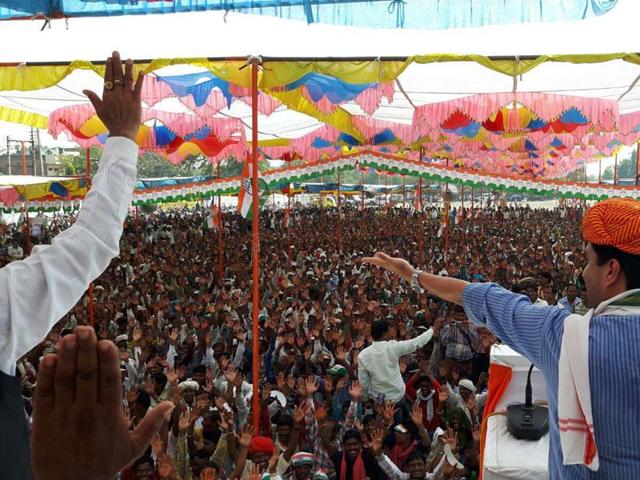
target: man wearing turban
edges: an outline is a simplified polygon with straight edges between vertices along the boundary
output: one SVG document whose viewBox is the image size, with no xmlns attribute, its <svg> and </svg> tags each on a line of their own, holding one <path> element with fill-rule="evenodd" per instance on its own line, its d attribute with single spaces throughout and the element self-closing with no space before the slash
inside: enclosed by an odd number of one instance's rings
<svg viewBox="0 0 640 480">
<path fill-rule="evenodd" d="M 640 201 L 629 199 L 611 199 L 599 203 L 587 211 L 582 223 L 582 231 L 586 246 L 586 263 L 582 275 L 587 291 L 589 311 L 583 316 L 555 306 L 534 306 L 527 297 L 508 291 L 494 283 L 469 283 L 416 270 L 407 261 L 380 253 L 363 260 L 399 275 L 416 288 L 463 306 L 469 318 L 476 323 L 485 325 L 505 343 L 536 365 L 544 375 L 549 403 L 550 444 L 549 453 L 549 477 L 553 479 L 636 478 L 640 467 L 640 411 L 637 407 L 640 396 L 640 372 Z"/>
</svg>

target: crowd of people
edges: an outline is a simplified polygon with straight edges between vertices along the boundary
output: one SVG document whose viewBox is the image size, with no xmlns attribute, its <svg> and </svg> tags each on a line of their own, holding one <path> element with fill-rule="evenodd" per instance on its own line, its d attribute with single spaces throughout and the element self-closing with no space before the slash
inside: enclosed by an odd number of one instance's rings
<svg viewBox="0 0 640 480">
<path fill-rule="evenodd" d="M 585 308 L 580 266 L 584 264 L 577 210 L 533 210 L 528 207 L 468 209 L 453 216 L 446 231 L 438 236 L 441 221 L 439 207 L 427 207 L 424 216 L 405 209 L 343 209 L 339 218 L 335 209 L 297 206 L 290 215 L 266 209 L 261 215 L 259 344 L 260 412 L 252 410 L 251 232 L 245 220 L 233 212 L 222 216 L 222 278 L 219 274 L 219 238 L 204 204 L 195 208 L 133 213 L 127 218 L 119 256 L 93 285 L 93 310 L 97 339 L 112 339 L 119 349 L 124 391 L 122 403 L 132 428 L 159 402 L 170 399 L 177 407 L 146 453 L 120 475 L 123 480 L 232 478 L 337 479 L 476 479 L 479 467 L 480 426 L 487 385 L 490 347 L 498 340 L 487 328 L 472 325 L 462 308 L 417 291 L 396 276 L 360 263 L 364 253 L 386 250 L 428 270 L 476 282 L 492 281 L 528 296 L 532 303 L 556 305 L 578 312 Z M 78 326 L 90 324 L 87 294 L 41 344 L 17 363 L 28 413 L 40 359 Z M 27 243 L 46 242 L 74 223 L 71 214 L 50 218 Z M 15 245 L 29 252 L 20 228 L 11 227 L 4 230 L 4 248 L 2 262 L 16 261 Z M 259 415 L 260 431 L 253 431 L 254 415 Z"/>
</svg>

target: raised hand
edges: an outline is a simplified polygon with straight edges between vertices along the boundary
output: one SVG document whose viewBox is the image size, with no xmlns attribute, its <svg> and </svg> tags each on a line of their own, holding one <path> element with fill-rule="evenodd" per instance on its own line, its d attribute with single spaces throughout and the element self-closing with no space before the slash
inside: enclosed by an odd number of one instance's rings
<svg viewBox="0 0 640 480">
<path fill-rule="evenodd" d="M 382 429 L 376 429 L 372 432 L 371 443 L 371 451 L 376 457 L 382 454 L 382 450 L 385 433 Z"/>
<path fill-rule="evenodd" d="M 458 434 L 452 428 L 448 428 L 446 433 L 442 434 L 441 439 L 444 444 L 448 444 L 453 452 L 457 452 L 458 440 Z"/>
<path fill-rule="evenodd" d="M 215 480 L 215 478 L 214 469 L 210 467 L 205 467 L 201 472 L 199 478 L 199 480 Z"/>
<path fill-rule="evenodd" d="M 175 345 L 176 342 L 179 335 L 179 329 L 174 327 L 171 331 L 168 337 L 170 344 Z"/>
<path fill-rule="evenodd" d="M 239 436 L 238 442 L 239 440 L 239 445 L 244 448 L 249 448 L 252 439 L 254 434 L 254 430 L 252 425 L 248 424 L 244 426 L 242 433 L 243 434 Z"/>
<path fill-rule="evenodd" d="M 349 388 L 349 393 L 353 401 L 356 402 L 360 399 L 362 392 L 362 387 L 359 381 L 355 380 L 354 380 Z"/>
<path fill-rule="evenodd" d="M 481 439 L 481 425 L 479 424 L 475 424 L 472 430 L 472 434 L 474 442 L 479 443 L 480 443 Z"/>
<path fill-rule="evenodd" d="M 135 142 L 142 118 L 141 93 L 144 77 L 141 72 L 134 83 L 132 60 L 126 60 L 123 73 L 122 61 L 119 54 L 116 50 L 106 62 L 102 100 L 95 92 L 87 90 L 82 91 L 89 99 L 95 109 L 98 116 L 112 136 L 118 136 L 127 137 Z"/>
<path fill-rule="evenodd" d="M 415 270 L 405 259 L 391 257 L 381 252 L 377 252 L 373 257 L 366 257 L 362 259 L 363 263 L 377 266 L 398 275 L 408 282 L 411 282 L 413 274 Z"/>
<path fill-rule="evenodd" d="M 307 377 L 305 384 L 306 388 L 306 392 L 307 396 L 311 397 L 312 396 L 317 392 L 319 388 L 319 384 L 317 378 L 314 376 L 309 376 L 311 377 Z"/>
<path fill-rule="evenodd" d="M 295 423 L 298 424 L 302 424 L 304 420 L 305 416 L 305 412 L 303 408 L 300 407 L 302 406 L 298 406 L 294 411 L 292 417 Z"/>
<path fill-rule="evenodd" d="M 138 343 L 142 338 L 143 334 L 142 329 L 138 326 L 136 325 L 133 330 L 132 337 L 132 339 L 134 343 Z"/>
<path fill-rule="evenodd" d="M 441 386 L 438 392 L 438 399 L 440 403 L 444 403 L 448 400 L 449 396 L 449 391 L 446 385 L 442 385 L 444 386 Z"/>
<path fill-rule="evenodd" d="M 423 413 L 421 407 L 417 403 L 413 405 L 412 410 L 410 416 L 415 425 L 419 427 L 423 425 Z"/>
<path fill-rule="evenodd" d="M 157 433 L 153 436 L 151 444 L 153 453 L 159 458 L 164 451 L 164 445 L 159 433 Z"/>
<path fill-rule="evenodd" d="M 344 347 L 342 346 L 338 346 L 336 350 L 336 358 L 341 361 L 345 361 L 346 355 L 346 351 Z"/>
<path fill-rule="evenodd" d="M 399 366 L 401 374 L 404 375 L 407 369 L 407 361 L 405 357 L 402 357 L 399 362 Z"/>
<path fill-rule="evenodd" d="M 382 413 L 384 418 L 389 422 L 393 419 L 398 409 L 397 408 L 393 402 L 389 401 L 386 401 L 382 409 Z"/>
<path fill-rule="evenodd" d="M 191 415 L 189 411 L 188 410 L 184 410 L 180 415 L 178 424 L 179 432 L 183 433 L 190 429 L 191 423 Z"/>
<path fill-rule="evenodd" d="M 118 350 L 112 342 L 98 341 L 92 327 L 78 327 L 74 334 L 64 337 L 58 354 L 48 355 L 44 358 L 38 373 L 37 385 L 34 397 L 34 412 L 31 438 L 33 470 L 36 478 L 58 479 L 73 478 L 90 478 L 94 480 L 111 480 L 126 466 L 142 455 L 155 433 L 159 431 L 166 416 L 170 415 L 173 405 L 169 402 L 162 402 L 147 413 L 134 431 L 130 432 L 122 407 L 122 389 Z"/>
<path fill-rule="evenodd" d="M 174 462 L 172 457 L 163 453 L 157 456 L 157 471 L 158 475 L 161 480 L 169 479 L 174 469 Z"/>
</svg>

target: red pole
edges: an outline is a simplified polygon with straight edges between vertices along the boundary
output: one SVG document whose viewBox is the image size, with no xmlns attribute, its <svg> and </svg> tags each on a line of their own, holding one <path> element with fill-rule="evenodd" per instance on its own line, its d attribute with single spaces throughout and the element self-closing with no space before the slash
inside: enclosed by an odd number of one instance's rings
<svg viewBox="0 0 640 480">
<path fill-rule="evenodd" d="M 635 187 L 639 186 L 640 178 L 640 143 L 636 143 L 636 162 L 635 183 Z"/>
<path fill-rule="evenodd" d="M 361 172 L 361 184 L 362 188 L 361 193 L 361 209 L 364 213 L 365 207 L 365 200 L 364 181 L 364 172 Z"/>
<path fill-rule="evenodd" d="M 290 224 L 291 202 L 291 185 L 289 182 L 287 193 L 287 198 L 288 202 L 287 203 L 286 218 L 287 226 L 286 224 L 287 232 L 287 244 L 286 251 L 288 256 L 289 266 L 292 262 L 292 257 L 290 249 L 291 244 L 290 233 Z"/>
<path fill-rule="evenodd" d="M 140 263 L 141 242 L 140 241 L 140 229 L 139 212 L 139 208 L 137 205 L 135 208 L 135 222 L 136 244 L 137 245 L 136 252 L 136 259 L 135 257 L 136 265 L 136 270 L 139 271 Z"/>
<path fill-rule="evenodd" d="M 89 284 L 88 290 L 89 300 L 88 307 L 89 321 L 89 325 L 93 327 L 95 326 L 94 313 L 95 309 L 94 300 L 94 286 L 93 282 Z M 87 188 L 87 192 L 91 187 L 91 164 L 90 149 L 86 148 L 85 152 L 86 180 Z M 26 169 L 24 159 L 23 161 L 23 170 Z M 24 141 L 23 143 L 23 160 L 24 158 Z M 139 243 L 136 250 L 139 251 Z"/>
<path fill-rule="evenodd" d="M 252 232 L 252 266 L 253 288 L 252 317 L 252 366 L 253 380 L 253 415 L 254 431 L 259 434 L 260 416 L 260 398 L 259 391 L 260 365 L 259 338 L 259 327 L 258 323 L 260 294 L 259 287 L 259 215 L 258 162 L 258 69 L 259 59 L 255 58 L 251 62 L 252 98 L 252 194 L 253 200 L 252 205 L 253 209 Z"/>
<path fill-rule="evenodd" d="M 219 279 L 223 280 L 224 276 L 223 259 L 223 242 L 222 219 L 223 215 L 221 207 L 221 195 L 218 195 L 218 234 L 218 269 Z M 221 176 L 221 166 L 219 160 L 218 165 L 218 178 L 222 177 Z"/>
<path fill-rule="evenodd" d="M 422 192 L 423 184 L 422 177 L 420 177 L 418 189 L 420 198 L 419 199 L 420 210 L 419 214 L 418 235 L 419 261 L 419 267 L 424 268 L 425 259 L 424 258 L 424 239 L 424 209 L 422 203 Z"/>
<path fill-rule="evenodd" d="M 464 258 L 466 257 L 466 234 L 464 228 L 465 213 L 464 208 L 464 184 L 461 184 L 461 209 L 460 224 L 462 236 L 463 265 L 465 262 Z"/>
<path fill-rule="evenodd" d="M 27 175 L 26 162 L 26 155 L 25 142 L 23 141 L 21 142 L 22 148 L 22 175 Z"/>
<path fill-rule="evenodd" d="M 341 253 L 341 225 L 342 227 L 341 220 L 341 206 L 340 183 L 340 171 L 338 168 L 337 175 L 337 179 L 338 183 L 337 194 L 338 199 L 337 202 L 338 224 L 337 239 L 338 253 Z"/>
</svg>

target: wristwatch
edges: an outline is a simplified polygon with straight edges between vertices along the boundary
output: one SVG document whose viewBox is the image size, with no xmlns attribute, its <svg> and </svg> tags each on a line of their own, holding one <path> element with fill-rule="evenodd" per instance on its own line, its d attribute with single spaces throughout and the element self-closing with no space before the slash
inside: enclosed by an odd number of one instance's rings
<svg viewBox="0 0 640 480">
<path fill-rule="evenodd" d="M 418 293 L 422 293 L 425 291 L 424 290 L 421 286 L 419 280 L 419 276 L 422 271 L 416 269 L 412 275 L 412 277 L 411 286 L 414 291 Z"/>
</svg>

